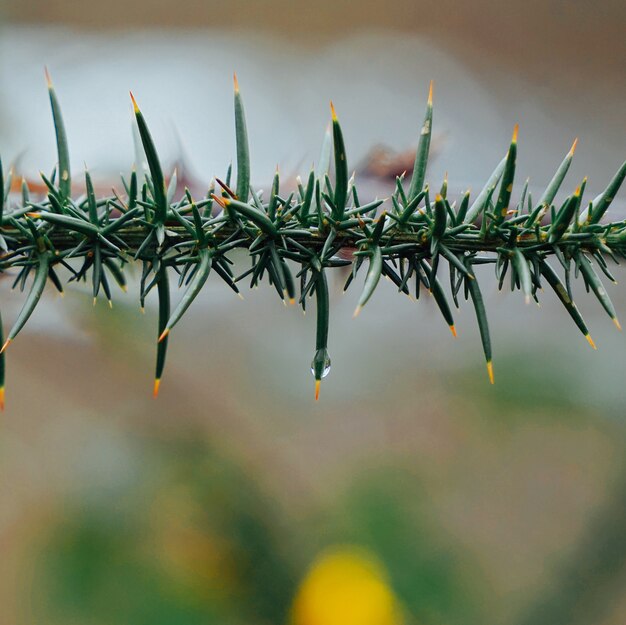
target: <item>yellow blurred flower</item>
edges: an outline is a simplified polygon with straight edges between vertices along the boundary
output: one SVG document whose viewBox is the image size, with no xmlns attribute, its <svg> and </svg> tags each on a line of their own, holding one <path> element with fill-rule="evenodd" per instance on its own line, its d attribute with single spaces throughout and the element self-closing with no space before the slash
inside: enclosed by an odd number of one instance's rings
<svg viewBox="0 0 626 625">
<path fill-rule="evenodd" d="M 398 601 L 390 587 L 387 574 L 382 564 L 371 554 L 360 548 L 343 546 L 332 548 L 319 556 L 311 567 L 300 587 L 295 600 L 292 612 L 292 625 L 402 625 L 404 621 Z"/>
</svg>

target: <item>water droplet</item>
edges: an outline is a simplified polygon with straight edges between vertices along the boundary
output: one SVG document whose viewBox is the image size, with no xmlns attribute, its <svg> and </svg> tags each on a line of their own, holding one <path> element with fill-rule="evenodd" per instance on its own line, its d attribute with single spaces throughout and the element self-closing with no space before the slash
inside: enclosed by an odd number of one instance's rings
<svg viewBox="0 0 626 625">
<path fill-rule="evenodd" d="M 325 360 L 324 364 L 324 368 L 322 372 L 322 376 L 320 377 L 324 378 L 330 373 L 331 365 L 331 361 L 329 357 L 328 356 Z"/>
<path fill-rule="evenodd" d="M 311 364 L 311 372 L 316 378 L 325 378 L 329 374 L 331 367 L 331 361 L 326 349 L 321 349 L 317 351 Z"/>
</svg>

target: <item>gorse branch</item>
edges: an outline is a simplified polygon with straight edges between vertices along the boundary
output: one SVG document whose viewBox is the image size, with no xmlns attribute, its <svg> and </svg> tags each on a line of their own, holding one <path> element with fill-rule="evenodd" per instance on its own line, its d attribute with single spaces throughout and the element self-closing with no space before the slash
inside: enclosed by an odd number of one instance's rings
<svg viewBox="0 0 626 625">
<path fill-rule="evenodd" d="M 451 303 L 458 308 L 460 294 L 473 302 L 490 380 L 493 384 L 492 348 L 485 305 L 475 271 L 476 265 L 493 264 L 500 289 L 508 274 L 512 290 L 520 290 L 527 302 L 538 299 L 538 290 L 547 283 L 590 345 L 596 348 L 572 296 L 572 279 L 582 279 L 619 329 L 616 313 L 598 273 L 613 281 L 607 260 L 626 256 L 626 221 L 601 222 L 626 175 L 625 162 L 598 197 L 583 204 L 584 179 L 558 208 L 554 203 L 574 156 L 576 140 L 538 201 L 533 200 L 526 181 L 516 205 L 511 205 L 517 153 L 517 125 L 507 152 L 473 202 L 468 190 L 457 203 L 448 201 L 446 179 L 438 193 L 425 184 L 433 117 L 432 83 L 419 139 L 413 173 L 407 190 L 401 175 L 390 198 L 362 204 L 349 170 L 341 125 L 331 102 L 331 130 L 327 132 L 319 165 L 290 192 L 282 192 L 277 171 L 267 196 L 250 186 L 250 158 L 243 102 L 235 76 L 236 180 L 230 167 L 223 181 L 216 178 L 204 198 L 193 198 L 188 189 L 176 199 L 176 175 L 167 182 L 146 121 L 131 93 L 135 119 L 150 174 L 133 171 L 123 180 L 124 196 L 97 197 L 88 171 L 84 173 L 86 194 L 72 199 L 69 153 L 61 111 L 52 83 L 47 77 L 58 151 L 58 165 L 49 177 L 41 175 L 48 194 L 33 200 L 24 183 L 20 202 L 10 196 L 12 173 L 5 180 L 0 162 L 0 271 L 14 274 L 14 285 L 24 289 L 33 274 L 25 302 L 5 339 L 0 325 L 0 406 L 4 404 L 5 352 L 32 314 L 48 282 L 62 292 L 59 270 L 69 273 L 69 281 L 91 281 L 94 302 L 102 291 L 111 303 L 111 279 L 126 290 L 125 267 L 132 262 L 141 262 L 140 306 L 152 289 L 158 293 L 159 314 L 154 395 L 158 393 L 166 358 L 169 335 L 214 272 L 237 294 L 239 281 L 248 278 L 252 288 L 264 280 L 274 287 L 281 301 L 306 307 L 308 299 L 315 297 L 317 318 L 315 348 L 312 365 L 317 400 L 321 381 L 330 371 L 328 272 L 335 267 L 351 266 L 344 291 L 362 269 L 366 274 L 355 317 L 372 297 L 382 276 L 391 280 L 402 294 L 418 299 L 424 290 L 430 292 L 451 332 L 456 335 Z M 231 254 L 237 247 L 249 250 L 250 268 L 234 276 Z M 186 291 L 176 307 L 171 309 L 169 279 L 174 274 Z M 332 181 L 329 173 L 332 155 L 334 162 Z"/>
</svg>

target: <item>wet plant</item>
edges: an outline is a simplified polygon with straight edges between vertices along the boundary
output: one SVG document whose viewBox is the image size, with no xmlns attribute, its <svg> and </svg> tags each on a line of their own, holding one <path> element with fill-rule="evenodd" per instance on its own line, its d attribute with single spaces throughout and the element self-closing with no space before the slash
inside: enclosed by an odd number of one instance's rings
<svg viewBox="0 0 626 625">
<path fill-rule="evenodd" d="M 111 303 L 113 282 L 126 291 L 125 268 L 131 263 L 141 263 L 140 306 L 153 290 L 159 298 L 154 395 L 158 392 L 165 365 L 169 336 L 203 287 L 212 271 L 236 294 L 244 278 L 252 288 L 264 282 L 272 286 L 282 301 L 305 308 L 314 297 L 317 319 L 312 366 L 317 400 L 321 380 L 331 371 L 328 343 L 330 321 L 328 277 L 334 268 L 349 267 L 344 289 L 349 288 L 360 271 L 366 274 L 354 317 L 368 303 L 383 275 L 394 283 L 400 293 L 418 300 L 423 293 L 431 294 L 452 334 L 456 336 L 453 311 L 464 297 L 474 307 L 489 378 L 493 384 L 492 346 L 484 300 L 475 270 L 478 265 L 492 264 L 500 290 L 508 279 L 512 291 L 521 291 L 526 301 L 536 300 L 545 284 L 551 289 L 586 340 L 596 348 L 572 295 L 572 281 L 581 279 L 619 329 L 616 312 L 599 274 L 613 282 L 610 263 L 626 257 L 626 221 L 604 222 L 605 215 L 626 176 L 626 161 L 598 197 L 584 201 L 585 179 L 558 205 L 554 204 L 577 148 L 575 140 L 541 197 L 534 200 L 525 182 L 516 204 L 512 203 L 516 164 L 518 130 L 516 125 L 506 154 L 474 199 L 468 190 L 458 201 L 449 201 L 447 179 L 436 192 L 426 181 L 433 117 L 432 83 L 420 132 L 413 172 L 408 182 L 400 175 L 390 199 L 361 203 L 354 175 L 350 176 L 344 138 L 339 121 L 331 102 L 331 120 L 317 167 L 290 189 L 282 191 L 278 171 L 267 194 L 250 185 L 250 155 L 243 102 L 236 78 L 234 90 L 236 169 L 229 168 L 223 180 L 216 177 L 203 197 L 193 197 L 188 188 L 177 196 L 176 174 L 166 178 L 146 121 L 131 93 L 136 123 L 148 171 L 132 171 L 122 182 L 124 192 L 97 198 L 89 172 L 84 172 L 84 194 L 73 198 L 68 144 L 59 102 L 48 76 L 48 88 L 57 143 L 58 164 L 50 175 L 41 174 L 47 193 L 35 199 L 23 182 L 21 195 L 11 193 L 13 172 L 0 172 L 0 272 L 13 276 L 13 286 L 28 291 L 22 307 L 5 337 L 0 324 L 0 405 L 4 405 L 5 353 L 32 314 L 48 282 L 62 293 L 62 274 L 72 281 L 90 281 L 94 303 L 101 293 Z M 247 249 L 251 266 L 236 276 L 231 256 L 236 248 Z M 176 277 L 185 294 L 172 310 L 169 278 Z"/>
</svg>

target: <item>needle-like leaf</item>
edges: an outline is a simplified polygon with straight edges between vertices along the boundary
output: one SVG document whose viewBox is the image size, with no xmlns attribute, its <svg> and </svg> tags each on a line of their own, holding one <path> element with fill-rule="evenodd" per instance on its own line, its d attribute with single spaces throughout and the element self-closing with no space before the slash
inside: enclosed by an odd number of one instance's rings
<svg viewBox="0 0 626 625">
<path fill-rule="evenodd" d="M 422 125 L 415 159 L 413 172 L 407 198 L 410 202 L 423 189 L 428 161 L 432 130 L 433 108 L 433 82 L 431 80 L 425 116 Z"/>
<path fill-rule="evenodd" d="M 234 74 L 234 98 L 235 120 L 236 147 L 237 153 L 237 177 L 236 192 L 237 198 L 243 202 L 247 202 L 249 194 L 250 176 L 250 156 L 245 113 L 242 99 L 236 74 Z"/>
<path fill-rule="evenodd" d="M 64 199 L 70 198 L 71 194 L 71 177 L 68 145 L 66 132 L 60 105 L 49 74 L 46 67 L 45 73 L 53 119 L 55 131 L 57 148 L 59 175 L 59 189 Z"/>
<path fill-rule="evenodd" d="M 346 153 L 342 131 L 333 105 L 331 101 L 332 124 L 335 170 L 335 186 L 333 199 L 335 208 L 333 212 L 333 218 L 338 221 L 342 220 L 345 212 L 348 193 L 348 167 Z"/>
<path fill-rule="evenodd" d="M 161 165 L 154 142 L 150 133 L 144 117 L 137 104 L 137 103 L 131 91 L 130 95 L 133 105 L 136 121 L 152 180 L 155 204 L 155 222 L 162 225 L 165 221 L 167 212 L 166 187 Z"/>
</svg>

